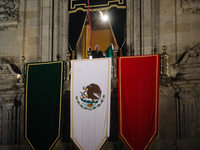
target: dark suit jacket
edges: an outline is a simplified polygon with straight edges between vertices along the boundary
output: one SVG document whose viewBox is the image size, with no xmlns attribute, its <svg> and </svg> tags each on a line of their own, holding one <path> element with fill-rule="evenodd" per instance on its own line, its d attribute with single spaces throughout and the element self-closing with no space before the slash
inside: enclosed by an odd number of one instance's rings
<svg viewBox="0 0 200 150">
<path fill-rule="evenodd" d="M 102 58 L 103 56 L 103 52 L 101 51 L 93 50 L 92 52 L 91 50 L 92 56 L 92 58 Z"/>
</svg>

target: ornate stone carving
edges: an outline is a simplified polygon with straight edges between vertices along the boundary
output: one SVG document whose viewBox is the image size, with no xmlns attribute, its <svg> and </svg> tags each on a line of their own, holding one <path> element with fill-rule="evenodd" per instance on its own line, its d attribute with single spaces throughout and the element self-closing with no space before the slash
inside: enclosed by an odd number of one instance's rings
<svg viewBox="0 0 200 150">
<path fill-rule="evenodd" d="M 17 78 L 20 73 L 20 71 L 16 65 L 12 64 L 7 60 L 3 58 L 0 58 L 0 144 L 15 144 L 19 136 L 19 109 L 21 98 L 22 93 L 21 93 L 19 85 L 19 79 Z M 18 98 L 20 95 L 20 99 Z"/>
<path fill-rule="evenodd" d="M 200 0 L 182 0 L 180 5 L 181 5 L 182 8 L 184 13 L 191 13 L 200 14 Z"/>
<path fill-rule="evenodd" d="M 19 8 L 20 0 L 1 0 L 0 3 L 0 30 L 9 29 L 7 28 L 13 27 L 17 27 L 17 26 L 19 22 Z"/>
<path fill-rule="evenodd" d="M 12 69 L 11 64 L 9 61 L 3 58 L 0 58 L 0 75 L 6 74 L 10 74 L 17 75 L 17 73 Z"/>
<path fill-rule="evenodd" d="M 175 84 L 179 86 L 179 90 L 177 98 L 178 106 L 177 108 L 178 112 L 177 116 L 179 124 L 178 127 L 179 135 L 181 139 L 200 139 L 200 120 L 199 122 L 200 114 L 200 44 L 197 44 L 187 51 L 183 53 L 183 54 L 180 58 L 177 64 L 176 64 L 179 69 L 178 73 L 175 80 L 174 79 L 173 84 Z"/>
<path fill-rule="evenodd" d="M 181 61 L 180 59 L 179 66 L 181 65 L 184 65 L 185 67 L 198 66 L 200 65 L 200 44 L 198 44 L 196 45 L 188 51 L 183 54 L 184 55 L 182 59 Z"/>
<path fill-rule="evenodd" d="M 190 80 L 193 79 L 198 79 L 199 81 L 200 77 L 200 44 L 198 44 L 196 45 L 188 51 L 184 52 L 177 64 L 177 66 L 179 69 L 179 73 L 177 74 L 179 78 L 182 78 Z"/>
<path fill-rule="evenodd" d="M 199 91 L 191 90 L 190 89 L 194 86 L 195 88 L 195 85 L 183 84 L 185 85 L 179 85 L 180 87 L 179 86 L 178 96 L 176 97 L 178 106 L 177 109 L 177 129 L 179 133 L 178 136 L 178 138 L 183 139 L 199 139 L 200 137 L 200 123 L 199 119 L 200 115 L 200 106 L 198 102 L 199 96 Z"/>
<path fill-rule="evenodd" d="M 18 76 L 20 76 L 20 71 L 16 66 L 12 65 L 9 61 L 2 58 L 0 58 L 0 86 L 1 84 L 0 88 L 0 92 L 2 90 L 12 89 L 11 88 L 15 87 L 18 82 L 19 78 L 18 80 Z M 13 69 L 14 67 L 15 69 L 15 70 Z"/>
</svg>

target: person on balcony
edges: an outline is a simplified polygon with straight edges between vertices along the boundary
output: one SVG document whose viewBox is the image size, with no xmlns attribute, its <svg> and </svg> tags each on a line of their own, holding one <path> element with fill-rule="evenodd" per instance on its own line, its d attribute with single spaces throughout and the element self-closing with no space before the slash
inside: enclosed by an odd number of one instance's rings
<svg viewBox="0 0 200 150">
<path fill-rule="evenodd" d="M 91 51 L 92 55 L 92 58 L 103 58 L 104 56 L 103 57 L 103 53 L 104 52 L 100 51 L 100 47 L 97 43 L 97 45 L 95 45 L 95 50 Z"/>
</svg>

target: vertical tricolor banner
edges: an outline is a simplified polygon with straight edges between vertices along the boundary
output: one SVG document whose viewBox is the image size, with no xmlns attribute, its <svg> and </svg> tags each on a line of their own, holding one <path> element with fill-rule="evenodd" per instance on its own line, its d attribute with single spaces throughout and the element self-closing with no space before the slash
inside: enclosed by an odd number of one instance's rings
<svg viewBox="0 0 200 150">
<path fill-rule="evenodd" d="M 158 129 L 158 105 L 159 83 L 160 56 L 161 55 L 142 55 L 144 56 L 121 57 L 119 58 L 118 67 L 119 74 L 118 81 L 118 101 L 119 117 L 118 115 L 119 121 L 119 135 L 120 137 L 130 149 L 135 150 L 147 150 L 157 133 Z"/>
<path fill-rule="evenodd" d="M 101 59 L 75 60 L 71 61 L 71 111 L 71 119 L 70 117 L 71 131 L 70 136 L 74 143 L 82 150 L 93 150 L 100 149 L 101 147 L 109 136 L 110 124 L 110 92 L 111 84 L 110 86 L 111 80 L 111 58 L 103 58 Z"/>
<path fill-rule="evenodd" d="M 26 65 L 26 73 L 25 96 L 25 138 L 28 143 L 32 149 L 37 150 L 48 150 L 52 149 L 59 139 L 60 138 L 61 120 L 61 107 L 62 103 L 63 81 L 63 61 L 58 61 L 56 62 L 50 62 L 30 63 Z"/>
</svg>

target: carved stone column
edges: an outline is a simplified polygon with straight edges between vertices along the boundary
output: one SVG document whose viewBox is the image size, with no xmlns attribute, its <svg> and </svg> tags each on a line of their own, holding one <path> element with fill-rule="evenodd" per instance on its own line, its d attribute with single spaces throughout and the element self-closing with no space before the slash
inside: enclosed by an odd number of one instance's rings
<svg viewBox="0 0 200 150">
<path fill-rule="evenodd" d="M 0 58 L 0 106 L 0 143 L 3 144 L 16 144 L 19 140 L 19 123 L 20 125 L 18 114 L 19 116 L 19 111 L 20 107 L 17 107 L 18 102 L 17 97 L 22 94 L 19 90 L 19 85 L 18 87 L 19 82 L 18 73 L 14 72 L 18 69 L 13 69 L 13 65 L 10 64 L 7 60 Z"/>
<path fill-rule="evenodd" d="M 200 44 L 197 44 L 183 55 L 181 61 L 180 59 L 177 65 L 179 69 L 176 79 L 173 83 L 173 84 L 177 86 L 179 90 L 175 95 L 178 102 L 179 107 L 177 111 L 178 111 L 179 115 L 179 120 L 178 124 L 179 128 L 179 133 L 178 135 L 179 139 L 199 139 L 200 137 L 200 120 L 199 122 L 200 116 L 200 56 Z"/>
<path fill-rule="evenodd" d="M 15 125 L 16 127 L 16 112 L 14 104 L 14 100 L 9 101 L 5 101 L 5 99 L 3 99 L 2 114 L 2 123 L 1 121 L 2 125 L 2 144 L 15 144 L 16 131 L 14 130 L 16 130 Z"/>
</svg>

